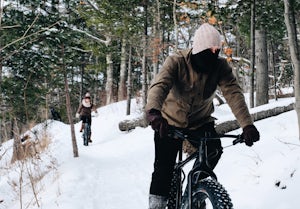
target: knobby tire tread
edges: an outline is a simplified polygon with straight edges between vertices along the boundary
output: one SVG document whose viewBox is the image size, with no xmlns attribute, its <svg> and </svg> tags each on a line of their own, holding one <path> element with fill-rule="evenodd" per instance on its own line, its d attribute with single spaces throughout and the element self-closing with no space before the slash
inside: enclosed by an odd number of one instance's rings
<svg viewBox="0 0 300 209">
<path fill-rule="evenodd" d="M 192 195 L 192 202 L 194 203 L 196 199 L 200 197 L 207 196 L 207 197 L 213 206 L 213 209 L 233 209 L 233 205 L 230 198 L 228 193 L 222 185 L 218 182 L 212 179 L 204 179 L 200 181 L 199 181 L 197 185 L 193 188 Z M 185 194 L 183 198 L 183 203 L 181 209 L 188 209 L 188 199 L 186 191 Z M 194 209 L 200 209 L 202 208 L 195 207 L 191 207 Z"/>
<path fill-rule="evenodd" d="M 173 171 L 173 177 L 171 183 L 171 187 L 169 195 L 167 208 L 170 209 L 176 209 L 176 203 L 177 189 L 179 185 L 181 180 L 180 176 L 181 174 L 179 170 L 179 172 L 177 171 Z"/>
</svg>

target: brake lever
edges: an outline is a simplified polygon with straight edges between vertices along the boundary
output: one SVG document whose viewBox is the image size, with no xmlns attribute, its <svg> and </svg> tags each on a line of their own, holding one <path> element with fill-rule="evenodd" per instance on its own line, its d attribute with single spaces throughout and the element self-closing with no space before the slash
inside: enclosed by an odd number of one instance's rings
<svg viewBox="0 0 300 209">
<path fill-rule="evenodd" d="M 243 135 L 238 135 L 238 138 L 233 141 L 233 145 L 235 145 L 239 143 L 244 143 L 245 141 L 243 137 L 241 136 Z"/>
</svg>

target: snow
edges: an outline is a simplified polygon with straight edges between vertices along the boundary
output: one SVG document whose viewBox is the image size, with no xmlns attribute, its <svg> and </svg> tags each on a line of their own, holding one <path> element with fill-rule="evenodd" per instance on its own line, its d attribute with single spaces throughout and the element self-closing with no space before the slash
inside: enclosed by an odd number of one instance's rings
<svg viewBox="0 0 300 209">
<path fill-rule="evenodd" d="M 106 106 L 98 109 L 99 116 L 93 118 L 92 127 L 92 136 L 93 142 L 88 147 L 84 146 L 79 129 L 80 123 L 75 123 L 75 128 L 79 154 L 79 158 L 74 158 L 71 141 L 70 126 L 56 121 L 48 121 L 33 128 L 29 133 L 33 139 L 47 135 L 51 142 L 47 149 L 36 158 L 24 162 L 23 166 L 22 197 L 19 188 L 22 164 L 21 162 L 10 164 L 12 152 L 12 140 L 5 143 L 0 147 L 0 203 L 0 209 L 19 209 L 21 201 L 24 208 L 35 209 L 39 208 L 48 209 L 136 209 L 147 208 L 149 187 L 153 165 L 154 152 L 153 133 L 150 127 L 144 128 L 137 128 L 129 132 L 120 132 L 117 124 L 122 120 L 135 117 L 141 114 L 140 105 L 133 101 L 131 111 L 133 115 L 125 117 L 126 107 L 126 101 Z M 236 209 L 292 209 L 299 208 L 300 202 L 298 190 L 300 183 L 300 146 L 298 134 L 297 119 L 295 111 L 290 111 L 255 123 L 261 134 L 261 140 L 252 147 L 240 144 L 226 148 L 220 161 L 215 170 L 219 180 L 228 191 Z M 214 115 L 220 122 L 233 117 L 227 105 L 218 106 Z M 267 105 L 251 109 L 251 112 L 258 111 L 277 106 L 289 104 L 295 100 L 289 98 L 272 101 Z M 36 200 L 27 176 L 28 172 L 42 181 L 35 181 Z M 222 145 L 228 145 L 229 140 L 225 140 Z M 234 133 L 241 133 L 241 129 L 231 132 Z"/>
</svg>

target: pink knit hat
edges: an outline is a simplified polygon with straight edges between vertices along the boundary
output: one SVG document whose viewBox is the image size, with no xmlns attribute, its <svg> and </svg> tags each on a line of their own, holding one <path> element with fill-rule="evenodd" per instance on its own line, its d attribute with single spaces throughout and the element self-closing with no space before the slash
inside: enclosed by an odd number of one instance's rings
<svg viewBox="0 0 300 209">
<path fill-rule="evenodd" d="M 193 46 L 192 44 L 193 49 L 192 50 L 192 54 L 196 54 L 200 52 L 209 48 L 216 47 L 221 48 L 221 37 L 219 32 L 211 25 L 207 23 L 203 23 L 196 31 L 193 40 Z"/>
</svg>

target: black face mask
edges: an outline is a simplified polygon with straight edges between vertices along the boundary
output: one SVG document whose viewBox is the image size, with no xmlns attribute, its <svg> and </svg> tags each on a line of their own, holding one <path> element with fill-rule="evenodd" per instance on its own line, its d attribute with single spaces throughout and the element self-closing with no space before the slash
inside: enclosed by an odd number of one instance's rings
<svg viewBox="0 0 300 209">
<path fill-rule="evenodd" d="M 200 52 L 196 54 L 192 54 L 191 57 L 191 62 L 194 70 L 198 71 L 199 72 L 207 73 L 213 71 L 215 67 L 218 57 L 220 50 L 216 50 L 216 51 L 214 54 L 210 49 L 206 49 L 206 50 Z"/>
</svg>

